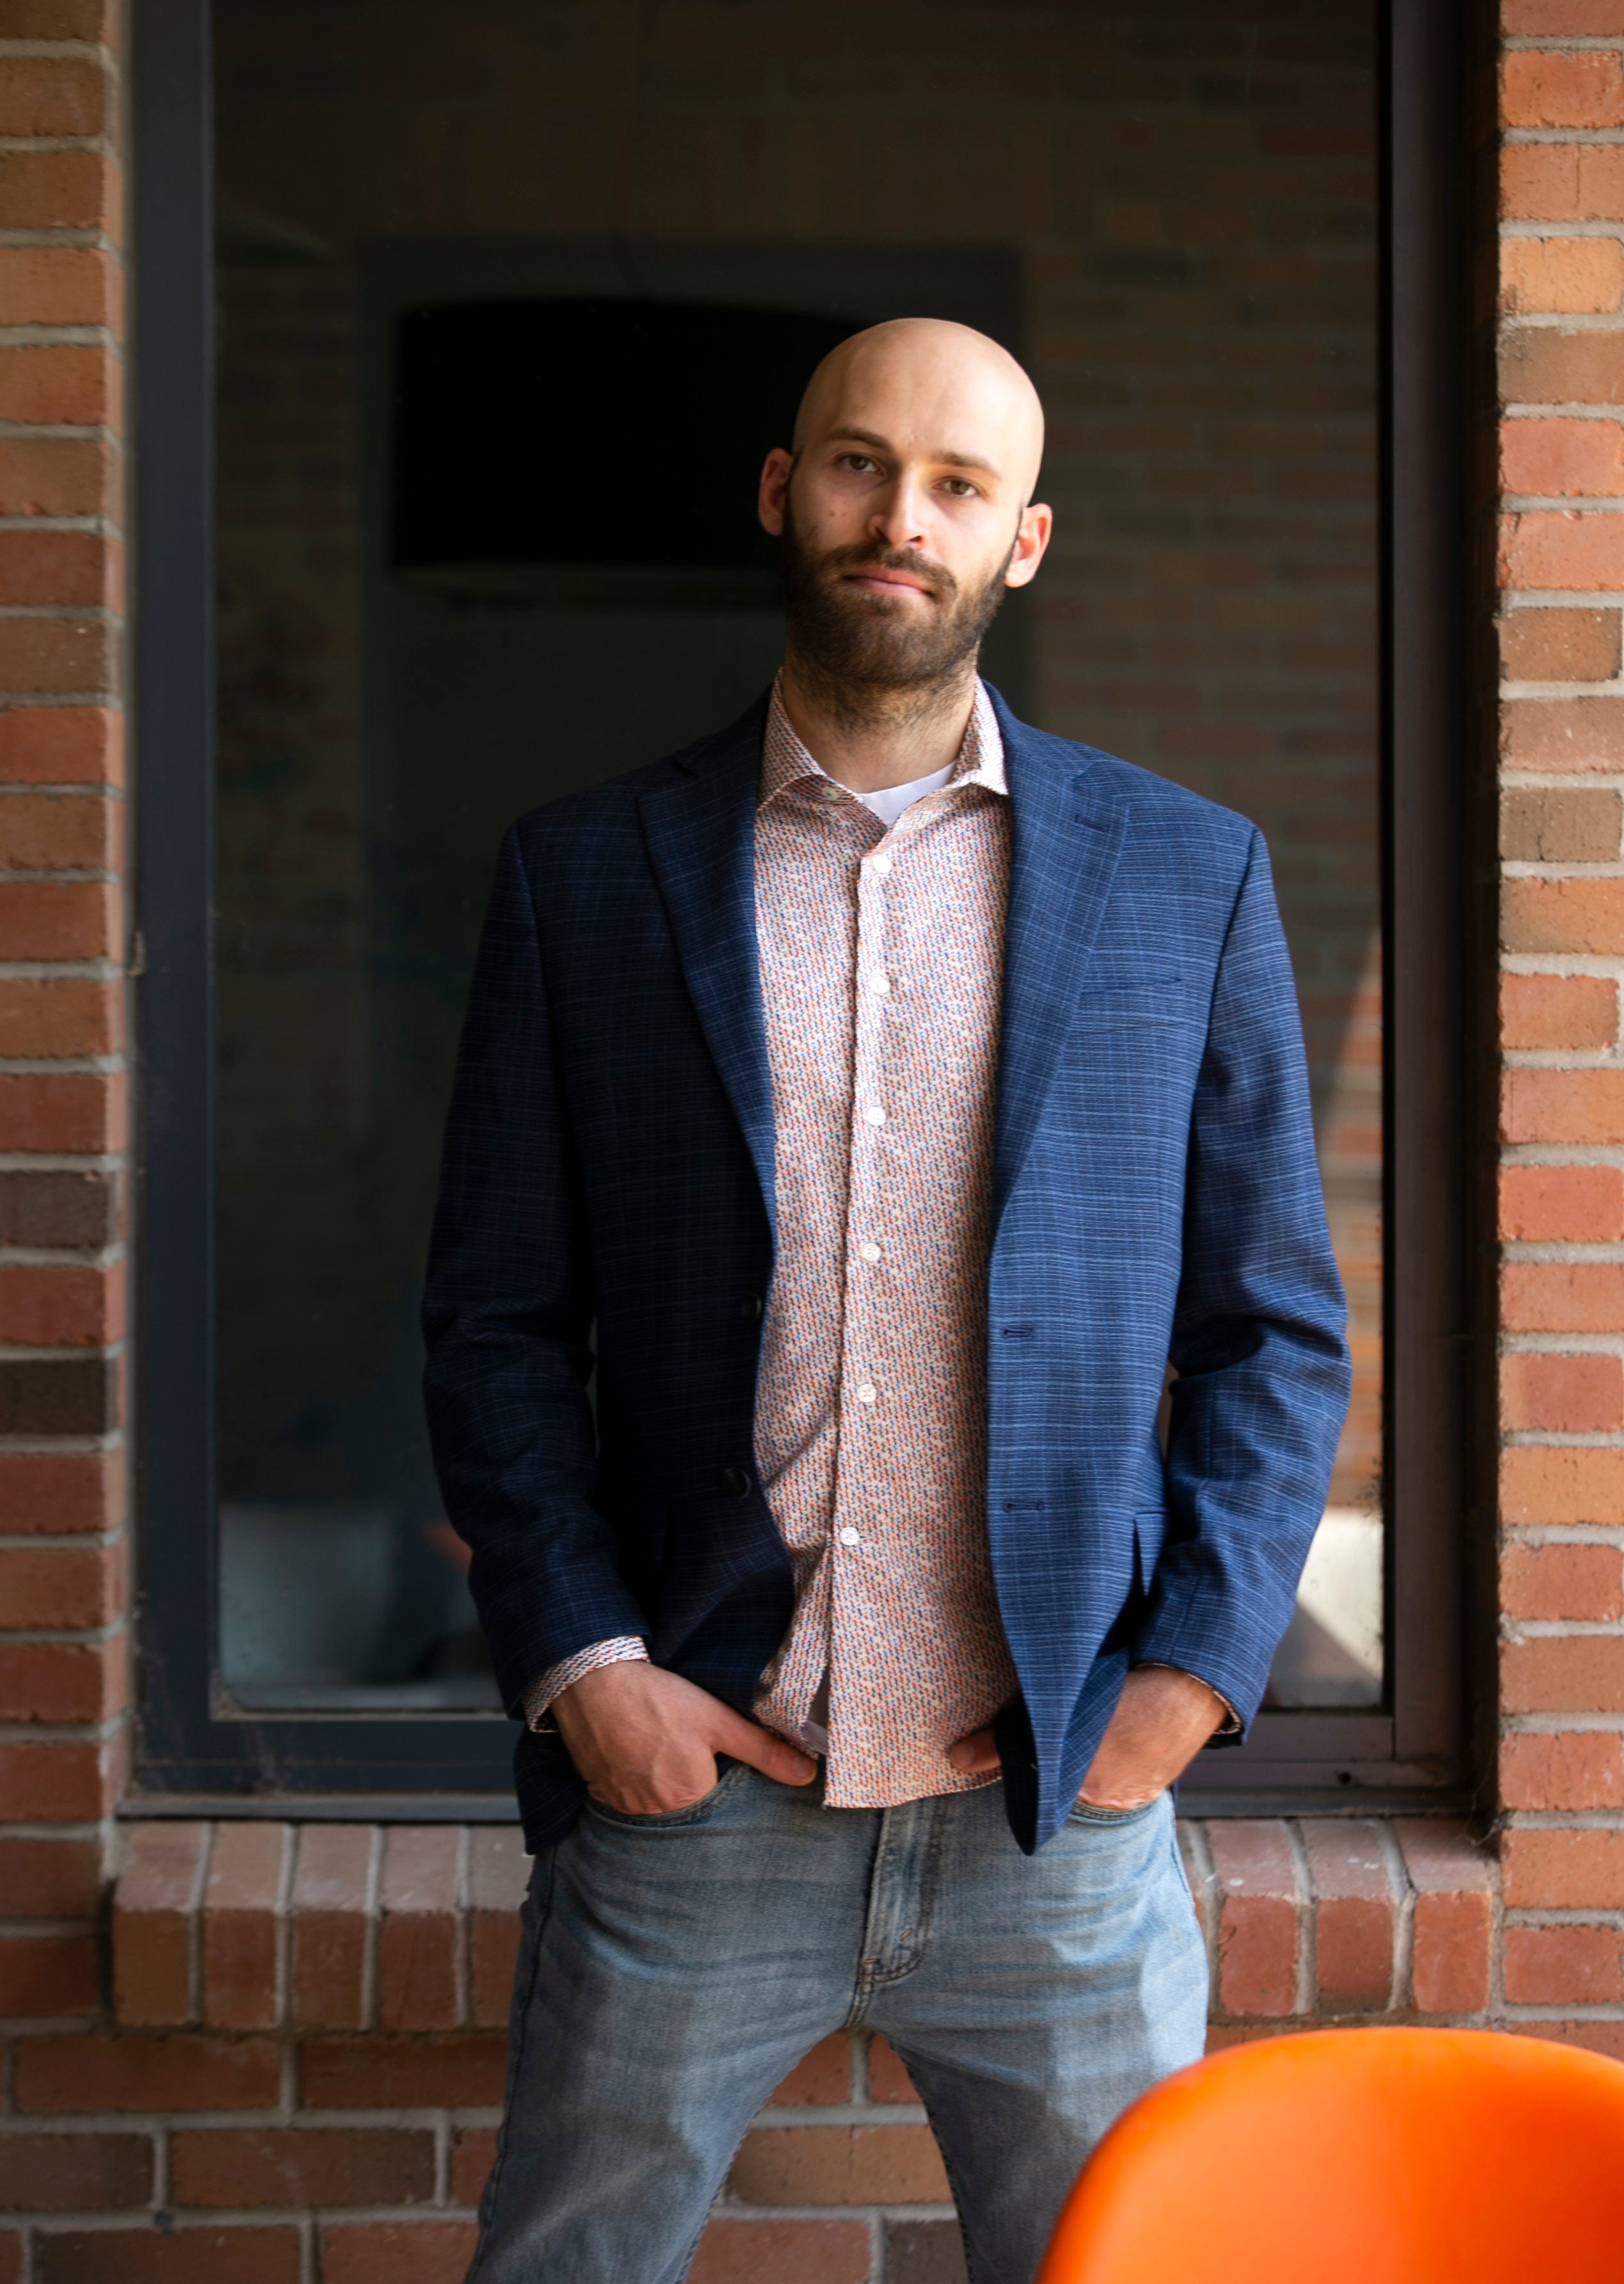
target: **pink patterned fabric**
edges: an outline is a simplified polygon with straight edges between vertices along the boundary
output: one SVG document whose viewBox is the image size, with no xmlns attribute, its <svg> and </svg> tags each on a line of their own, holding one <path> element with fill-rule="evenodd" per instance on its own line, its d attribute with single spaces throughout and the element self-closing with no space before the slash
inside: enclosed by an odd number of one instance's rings
<svg viewBox="0 0 1624 2284">
<path fill-rule="evenodd" d="M 888 831 L 858 798 L 827 777 L 793 731 L 775 691 L 766 732 L 756 832 L 757 933 L 775 1115 L 778 1249 L 758 1386 L 755 1444 L 763 1488 L 794 1565 L 795 1615 L 755 1701 L 758 1718 L 799 1744 L 809 1720 L 827 1727 L 825 1799 L 833 1806 L 884 1806 L 996 1781 L 956 1772 L 946 1757 L 951 1742 L 986 1722 L 1017 1690 L 991 1580 L 986 1528 L 985 1327 L 993 1107 L 1009 863 L 1009 814 L 1001 740 L 989 700 L 980 686 L 950 782 L 912 803 Z M 526 1701 L 532 1717 L 585 1671 L 645 1652 L 634 1637 L 597 1643 L 543 1675 Z"/>
</svg>

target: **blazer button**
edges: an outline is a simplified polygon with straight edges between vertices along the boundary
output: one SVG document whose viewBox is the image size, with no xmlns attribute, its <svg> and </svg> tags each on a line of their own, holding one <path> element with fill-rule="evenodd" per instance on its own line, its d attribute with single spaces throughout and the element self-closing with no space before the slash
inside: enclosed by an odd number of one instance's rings
<svg viewBox="0 0 1624 2284">
<path fill-rule="evenodd" d="M 753 1325 L 759 1322 L 762 1317 L 764 1305 L 762 1296 L 755 1292 L 746 1295 L 740 1304 L 740 1317 L 746 1324 Z"/>
<path fill-rule="evenodd" d="M 752 1490 L 751 1476 L 742 1468 L 729 1467 L 722 1471 L 720 1480 L 722 1490 L 729 1498 L 736 1500 L 746 1498 Z"/>
</svg>

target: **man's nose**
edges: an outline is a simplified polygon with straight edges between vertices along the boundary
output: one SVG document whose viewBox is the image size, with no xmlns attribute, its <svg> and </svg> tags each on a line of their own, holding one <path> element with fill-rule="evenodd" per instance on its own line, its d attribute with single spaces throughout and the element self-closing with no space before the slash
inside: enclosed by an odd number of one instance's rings
<svg viewBox="0 0 1624 2284">
<path fill-rule="evenodd" d="M 870 532 L 894 549 L 923 546 L 925 536 L 925 502 L 917 486 L 904 478 L 893 483 L 875 505 L 870 520 Z"/>
</svg>

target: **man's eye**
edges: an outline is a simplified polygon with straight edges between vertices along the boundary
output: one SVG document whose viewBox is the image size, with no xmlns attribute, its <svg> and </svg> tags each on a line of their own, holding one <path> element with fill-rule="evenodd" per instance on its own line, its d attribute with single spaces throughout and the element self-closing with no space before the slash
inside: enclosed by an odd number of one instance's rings
<svg viewBox="0 0 1624 2284">
<path fill-rule="evenodd" d="M 866 456 L 859 454 L 842 455 L 842 463 L 855 473 L 868 473 L 874 470 L 877 464 Z"/>
<path fill-rule="evenodd" d="M 977 488 L 970 480 L 959 479 L 949 479 L 946 487 L 952 496 L 962 498 L 977 496 Z"/>
</svg>

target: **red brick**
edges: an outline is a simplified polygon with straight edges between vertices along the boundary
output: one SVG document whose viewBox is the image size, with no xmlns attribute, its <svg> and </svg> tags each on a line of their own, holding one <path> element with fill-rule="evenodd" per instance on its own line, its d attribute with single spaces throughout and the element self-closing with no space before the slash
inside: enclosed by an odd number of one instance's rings
<svg viewBox="0 0 1624 2284">
<path fill-rule="evenodd" d="M 83 1057 L 113 1052 L 121 1044 L 121 990 L 108 983 L 84 978 L 0 980 L 0 1056 L 14 1058 Z"/>
<path fill-rule="evenodd" d="M 90 1936 L 0 1936 L 0 2016 L 43 2018 L 83 2015 L 95 2012 L 100 2001 L 95 1940 Z"/>
<path fill-rule="evenodd" d="M 869 2044 L 866 2071 L 869 2097 L 872 2101 L 894 2104 L 916 2104 L 920 2098 L 905 2064 L 886 2039 L 876 2037 Z"/>
<path fill-rule="evenodd" d="M 0 1821 L 61 1823 L 93 1820 L 108 1811 L 113 1801 L 113 1755 L 109 1748 L 97 1743 L 57 1742 L 0 1744 Z"/>
<path fill-rule="evenodd" d="M 1571 144 L 1507 145 L 1501 152 L 1500 209 L 1504 218 L 1560 222 L 1624 219 L 1624 154 L 1618 145 Z"/>
<path fill-rule="evenodd" d="M 27 1346 L 103 1346 L 120 1341 L 125 1331 L 125 1272 L 121 1262 L 102 1269 L 79 1265 L 0 1267 L 0 1341 Z"/>
<path fill-rule="evenodd" d="M 324 2227 L 320 2237 L 321 2284 L 375 2284 L 381 2276 L 393 2284 L 463 2284 L 474 2249 L 478 2228 L 472 2221 L 381 2222 Z"/>
<path fill-rule="evenodd" d="M 20 424 L 44 423 L 70 426 L 121 426 L 122 374 L 114 352 L 109 347 L 54 345 L 0 347 L 0 419 Z"/>
<path fill-rule="evenodd" d="M 106 620 L 39 614 L 0 618 L 0 691 L 31 695 L 47 692 L 80 693 L 109 691 L 114 677 L 114 631 Z"/>
<path fill-rule="evenodd" d="M 1509 1810 L 1558 1811 L 1624 1805 L 1624 1740 L 1615 1732 L 1582 1732 L 1555 1734 L 1514 1734 L 1503 1737 L 1500 1751 L 1500 1795 L 1502 1804 Z"/>
<path fill-rule="evenodd" d="M 469 1834 L 469 1958 L 471 2018 L 478 2025 L 501 2027 L 507 2022 L 519 1942 L 519 1914 L 532 1865 L 523 1851 L 523 1834 L 517 1826 L 473 1826 Z"/>
<path fill-rule="evenodd" d="M 98 1627 L 119 1614 L 122 1551 L 111 1545 L 83 1548 L 41 1548 L 0 1549 L 0 1624 L 14 1629 Z"/>
<path fill-rule="evenodd" d="M 293 2227 L 181 2225 L 169 2231 L 148 2225 L 137 2229 L 41 2233 L 35 2240 L 36 2284 L 300 2284 L 300 2237 Z"/>
<path fill-rule="evenodd" d="M 317 2127 L 182 2128 L 173 2137 L 173 2200 L 178 2207 L 230 2209 L 302 2206 L 408 2205 L 429 2202 L 433 2190 L 433 2136 L 426 2130 Z"/>
<path fill-rule="evenodd" d="M 843 2103 L 851 2099 L 852 2056 L 850 2038 L 840 2032 L 821 2041 L 789 2072 L 770 2098 L 774 2106 L 830 2105 Z"/>
<path fill-rule="evenodd" d="M 5 73 L 0 76 L 0 136 L 66 137 L 98 136 L 111 127 L 107 76 L 102 66 L 89 59 L 60 58 L 23 58 L 7 57 Z"/>
<path fill-rule="evenodd" d="M 393 1826 L 386 1834 L 380 1895 L 383 1914 L 379 1936 L 380 2020 L 386 2030 L 423 2030 L 456 2027 L 459 2018 L 457 1956 L 460 1914 L 459 1864 L 464 1835 L 453 1826 Z"/>
<path fill-rule="evenodd" d="M 1331 2014 L 1388 2006 L 1392 2000 L 1398 1902 L 1376 1825 L 1363 1822 L 1312 1819 L 1302 1825 L 1316 1903 L 1317 1986 L 1321 2007 Z"/>
<path fill-rule="evenodd" d="M 1508 1927 L 1504 1938 L 1504 1989 L 1510 2003 L 1532 2005 L 1607 2004 L 1624 1998 L 1624 1936 L 1609 1927 L 1565 1926 Z"/>
<path fill-rule="evenodd" d="M 112 446 L 99 439 L 15 435 L 0 438 L 0 515 L 88 516 L 110 512 L 115 505 L 120 472 Z"/>
<path fill-rule="evenodd" d="M 91 1645 L 0 1642 L 0 1720 L 59 1723 L 96 1722 L 120 1709 L 122 1702 L 123 1654 L 115 1643 Z"/>
<path fill-rule="evenodd" d="M 949 2202 L 951 2194 L 935 2140 L 926 2126 L 807 2126 L 752 2131 L 736 2157 L 730 2178 L 730 2193 L 742 2202 L 757 2205 L 845 2205 L 878 2203 Z"/>
<path fill-rule="evenodd" d="M 124 716 L 105 708 L 24 705 L 0 711 L 0 782 L 38 785 L 122 784 L 124 777 Z"/>
<path fill-rule="evenodd" d="M 1490 1989 L 1494 1873 L 1490 1860 L 1461 1825 L 1448 1821 L 1405 1818 L 1394 1825 L 1416 1897 L 1412 1926 L 1412 1998 L 1419 2012 L 1468 2015 L 1480 2013 L 1487 2006 Z"/>
<path fill-rule="evenodd" d="M 505 2042 L 501 2034 L 494 2031 L 409 2040 L 391 2038 L 315 2039 L 301 2047 L 301 2086 L 302 2105 L 311 2109 L 449 2108 L 501 2107 L 505 2077 Z"/>
<path fill-rule="evenodd" d="M 1577 331 L 1544 326 L 1508 329 L 1501 344 L 1501 390 L 1506 402 L 1530 404 L 1595 403 L 1612 407 L 1624 401 L 1624 337 L 1612 329 Z"/>
<path fill-rule="evenodd" d="M 1624 1830 L 1534 1829 L 1512 1828 L 1504 1837 L 1501 1854 L 1504 1902 L 1509 1908 L 1582 1909 L 1624 1909 Z"/>
<path fill-rule="evenodd" d="M 1586 237 L 1513 237 L 1501 240 L 1501 306 L 1510 313 L 1597 314 L 1616 312 L 1624 289 L 1624 251 L 1614 239 Z"/>
<path fill-rule="evenodd" d="M 48 2113 L 240 2111 L 275 2107 L 280 2099 L 280 2051 L 267 2038 L 228 2039 L 183 2034 L 174 2036 L 54 2036 L 20 2040 L 15 2053 L 15 2104 L 22 2112 Z"/>
<path fill-rule="evenodd" d="M 1506 611 L 1499 622 L 1503 669 L 1509 678 L 1533 681 L 1600 682 L 1616 677 L 1620 669 L 1620 613 L 1614 608 L 1526 607 Z M 1509 422 L 1503 430 L 1503 439 L 1516 437 L 1525 427 L 1536 436 L 1556 428 L 1572 426 L 1616 428 L 1620 458 L 1624 463 L 1624 426 L 1615 423 Z M 1620 483 L 1624 485 L 1624 465 L 1620 467 Z"/>
<path fill-rule="evenodd" d="M 1542 1620 L 1575 1619 L 1604 1622 L 1624 1616 L 1624 1556 L 1617 1546 L 1565 1544 L 1534 1546 L 1514 1544 L 1503 1549 L 1501 1566 L 1501 1607 L 1509 1616 Z"/>
<path fill-rule="evenodd" d="M 82 41 L 118 49 L 121 12 L 116 0 L 4 0 L 4 37 L 21 40 Z"/>
<path fill-rule="evenodd" d="M 83 606 L 118 609 L 121 598 L 121 551 L 116 543 L 98 535 L 81 531 L 12 529 L 0 532 L 0 603 L 13 606 Z"/>
<path fill-rule="evenodd" d="M 1605 1433 L 1624 1429 L 1624 1366 L 1617 1357 L 1585 1354 L 1515 1354 L 1503 1357 L 1501 1370 L 1501 1420 L 1507 1430 L 1540 1430 L 1565 1433 Z M 1595 1613 L 1529 1612 L 1525 1615 L 1591 1615 Z"/>
<path fill-rule="evenodd" d="M 0 2135 L 0 2210 L 40 2212 L 109 2210 L 144 2205 L 151 2199 L 153 2146 L 144 2135 L 102 2131 L 79 2133 L 52 2131 Z"/>
<path fill-rule="evenodd" d="M 26 960 L 117 958 L 120 951 L 121 900 L 116 883 L 97 880 L 57 882 L 0 880 L 0 959 Z"/>
<path fill-rule="evenodd" d="M 1624 31 L 1624 0 L 1501 0 L 1500 27 L 1504 35 L 1558 38 L 1604 37 Z"/>
<path fill-rule="evenodd" d="M 1624 1170 L 1615 1167 L 1521 1166 L 1503 1169 L 1500 1179 L 1500 1232 L 1505 1239 L 1530 1242 L 1615 1242 L 1624 1238 Z"/>
<path fill-rule="evenodd" d="M 1624 124 L 1624 81 L 1616 54 L 1597 52 L 1573 54 L 1523 51 L 1503 54 L 1501 63 L 1501 117 L 1504 125 L 1529 127 L 1610 127 Z"/>
<path fill-rule="evenodd" d="M 0 246 L 0 301 L 12 323 L 56 327 L 78 326 L 118 329 L 121 319 L 121 272 L 112 254 L 94 247 L 26 245 Z"/>
<path fill-rule="evenodd" d="M 1501 426 L 1501 485 L 1507 494 L 1541 497 L 1615 497 L 1624 494 L 1624 426 L 1614 421 L 1553 418 L 1506 419 Z M 1527 676 L 1538 679 L 1587 679 L 1602 677 L 1559 674 Z M 1544 616 L 1543 613 L 1519 612 L 1517 618 Z"/>
<path fill-rule="evenodd" d="M 1624 1524 L 1624 1451 L 1597 1448 L 1519 1446 L 1502 1451 L 1500 1472 L 1502 1518 L 1507 1524 Z"/>
<path fill-rule="evenodd" d="M 1502 1704 L 1507 1712 L 1624 1712 L 1624 1635 L 1577 1634 L 1565 1637 L 1544 1636 L 1503 1644 L 1500 1666 Z"/>
<path fill-rule="evenodd" d="M 0 797 L 0 868 L 22 872 L 115 870 L 120 863 L 124 822 L 124 806 L 98 793 L 73 792 L 60 794 L 20 792 Z"/>
<path fill-rule="evenodd" d="M 477 2206 L 495 2161 L 496 2137 L 495 2128 L 466 2128 L 457 2132 L 453 2142 L 450 2170 L 450 2198 L 454 2203 L 472 2207 Z"/>
<path fill-rule="evenodd" d="M 120 214 L 120 181 L 117 168 L 98 152 L 66 150 L 20 151 L 0 152 L 0 228 L 24 231 L 66 228 L 117 231 Z"/>
<path fill-rule="evenodd" d="M 1501 1281 L 1501 1311 L 1503 1328 L 1512 1332 L 1598 1333 L 1624 1330 L 1624 1263 L 1599 1262 L 1545 1262 L 1510 1261 L 1503 1265 Z M 1593 1454 L 1581 1455 L 1588 1463 Z"/>
<path fill-rule="evenodd" d="M 121 2022 L 141 2026 L 170 2026 L 191 2021 L 191 1961 L 201 1899 L 211 1827 L 201 1822 L 155 1820 L 129 1827 L 125 1864 L 114 1891 L 113 1939 L 115 2011 Z"/>
<path fill-rule="evenodd" d="M 1533 2021 L 1510 2022 L 1505 2026 L 1510 2033 L 1555 2040 L 1624 2061 L 1624 2022 L 1597 2020 L 1565 2022 L 1545 2015 Z"/>
<path fill-rule="evenodd" d="M 1581 976 L 1505 975 L 1502 982 L 1501 1012 L 1502 1044 L 1510 1050 L 1602 1049 L 1615 1044 L 1618 1031 L 1617 987 L 1610 979 Z"/>
<path fill-rule="evenodd" d="M 109 1153 L 123 1147 L 127 1133 L 128 1090 L 121 1076 L 85 1074 L 41 1075 L 0 1075 L 0 1150 L 49 1153 Z"/>
<path fill-rule="evenodd" d="M 751 2220 L 722 2217 L 712 2220 L 702 2238 L 690 2273 L 690 2284 L 868 2284 L 871 2258 L 868 2227 L 859 2221 Z"/>
<path fill-rule="evenodd" d="M 1500 852 L 1507 859 L 1550 864 L 1597 864 L 1615 863 L 1620 854 L 1621 807 L 1619 794 L 1610 790 L 1567 786 L 1507 790 L 1502 801 Z M 1519 977 L 1503 981 L 1526 986 L 1600 979 Z"/>
<path fill-rule="evenodd" d="M 10 2230 L 0 2231 L 0 2284 L 21 2284 L 23 2271 L 23 2241 L 20 2232 Z"/>
<path fill-rule="evenodd" d="M 298 1829 L 299 1856 L 292 1893 L 292 2019 L 301 2028 L 358 2029 L 364 2021 L 367 1948 L 371 1920 L 368 1906 L 374 1834 L 366 1826 L 309 1824 Z"/>
<path fill-rule="evenodd" d="M 1221 1820 L 1210 1825 L 1208 1836 L 1222 1894 L 1219 1944 L 1218 1998 L 1222 2011 L 1230 2014 L 1288 2015 L 1296 2010 L 1299 1881 L 1283 1826 L 1276 1823 Z"/>
<path fill-rule="evenodd" d="M 1518 952 L 1578 952 L 1611 954 L 1624 950 L 1624 878 L 1542 879 L 1523 877 L 1504 880 L 1502 886 L 1502 935 L 1506 950 Z"/>
<path fill-rule="evenodd" d="M 20 1837 L 0 1834 L 0 1918 L 54 1920 L 89 1919 L 97 1912 L 100 1885 L 100 1853 L 94 1840 Z"/>
<path fill-rule="evenodd" d="M 279 2016 L 277 1972 L 282 1889 L 293 1838 L 292 1827 L 277 1822 L 223 1822 L 216 1826 L 203 1904 L 204 2018 L 217 2027 L 242 2030 L 275 2027 Z"/>
<path fill-rule="evenodd" d="M 1503 588 L 1564 591 L 1617 590 L 1624 586 L 1624 520 L 1615 514 L 1568 510 L 1533 510 L 1505 514 L 1502 520 L 1498 582 Z"/>
</svg>

